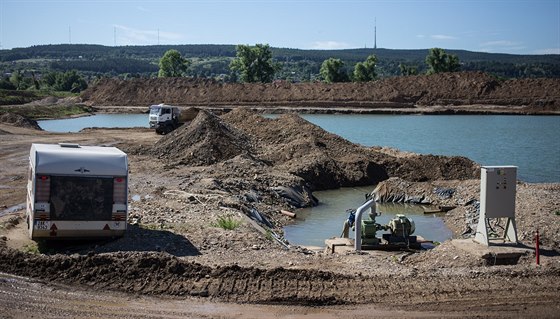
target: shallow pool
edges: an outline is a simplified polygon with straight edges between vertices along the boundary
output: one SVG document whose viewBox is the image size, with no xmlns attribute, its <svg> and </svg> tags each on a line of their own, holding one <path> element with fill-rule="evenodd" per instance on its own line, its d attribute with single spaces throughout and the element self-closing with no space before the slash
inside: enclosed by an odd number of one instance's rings
<svg viewBox="0 0 560 319">
<path fill-rule="evenodd" d="M 348 216 L 346 210 L 351 208 L 356 209 L 365 202 L 365 194 L 372 191 L 373 187 L 354 187 L 335 190 L 313 192 L 320 202 L 318 206 L 297 211 L 296 223 L 284 227 L 285 238 L 292 244 L 308 246 L 324 246 L 325 239 L 332 237 L 341 237 L 343 225 Z M 444 225 L 440 214 L 425 214 L 422 206 L 418 205 L 391 203 L 377 203 L 377 211 L 382 213 L 376 219 L 378 223 L 385 225 L 397 214 L 403 214 L 414 220 L 416 228 L 414 235 L 419 235 L 428 240 L 442 242 L 452 237 L 452 231 Z M 354 232 L 351 231 L 350 237 L 354 239 Z M 379 237 L 386 232 L 378 232 Z"/>
</svg>

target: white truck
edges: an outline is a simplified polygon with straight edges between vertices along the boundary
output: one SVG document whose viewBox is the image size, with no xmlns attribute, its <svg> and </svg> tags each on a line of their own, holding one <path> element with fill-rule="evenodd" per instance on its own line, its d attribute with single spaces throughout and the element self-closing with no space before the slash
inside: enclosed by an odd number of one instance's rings
<svg viewBox="0 0 560 319">
<path fill-rule="evenodd" d="M 88 238 L 95 237 L 116 237 L 124 235 L 126 230 L 128 209 L 128 155 L 115 147 L 87 146 L 66 143 L 54 144 L 34 144 L 30 148 L 30 161 L 27 188 L 27 206 L 26 213 L 30 239 L 52 239 L 70 237 Z"/>
<path fill-rule="evenodd" d="M 155 129 L 157 134 L 166 134 L 172 131 L 184 123 L 181 122 L 181 110 L 177 107 L 163 104 L 159 104 L 150 106 L 149 120 L 150 128 Z"/>
</svg>

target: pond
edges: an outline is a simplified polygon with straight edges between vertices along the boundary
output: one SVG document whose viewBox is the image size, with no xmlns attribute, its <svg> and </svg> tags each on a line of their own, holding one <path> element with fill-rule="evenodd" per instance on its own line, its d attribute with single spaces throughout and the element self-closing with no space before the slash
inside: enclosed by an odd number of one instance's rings
<svg viewBox="0 0 560 319">
<path fill-rule="evenodd" d="M 332 237 L 340 237 L 342 232 L 343 224 L 348 217 L 347 209 L 356 209 L 364 203 L 366 194 L 372 191 L 374 187 L 355 187 L 335 190 L 322 191 L 314 192 L 320 203 L 315 207 L 298 210 L 295 224 L 284 226 L 284 237 L 292 244 L 308 246 L 318 246 L 323 247 L 325 239 Z M 377 211 L 382 213 L 376 219 L 377 223 L 385 225 L 397 214 L 403 214 L 415 221 L 416 230 L 414 235 L 419 235 L 428 240 L 442 242 L 452 237 L 452 231 L 445 226 L 440 214 L 425 214 L 422 206 L 418 205 L 391 203 L 377 203 Z M 386 231 L 377 233 L 379 238 Z M 354 239 L 354 232 L 351 232 L 350 237 Z M 362 218 L 370 218 L 365 214 Z"/>
<path fill-rule="evenodd" d="M 85 128 L 92 127 L 114 128 L 119 127 L 149 127 L 148 116 L 147 114 L 94 114 L 96 115 L 75 118 L 54 120 L 44 120 L 38 121 L 39 126 L 44 130 L 54 132 L 77 132 Z"/>
</svg>

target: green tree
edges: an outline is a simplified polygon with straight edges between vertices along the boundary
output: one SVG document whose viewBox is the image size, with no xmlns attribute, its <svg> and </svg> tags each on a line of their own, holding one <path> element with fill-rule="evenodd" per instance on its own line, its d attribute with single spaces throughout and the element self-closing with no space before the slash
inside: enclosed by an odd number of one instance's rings
<svg viewBox="0 0 560 319">
<path fill-rule="evenodd" d="M 280 68 L 279 64 L 275 63 L 272 58 L 272 52 L 268 44 L 256 44 L 255 46 L 241 45 L 236 45 L 236 57 L 230 64 L 230 70 L 235 73 L 239 73 L 241 81 L 250 83 L 259 82 L 265 83 L 272 82 L 274 75 Z"/>
<path fill-rule="evenodd" d="M 429 67 L 427 74 L 433 74 L 443 72 L 454 72 L 459 71 L 460 67 L 459 60 L 456 55 L 448 54 L 441 48 L 431 48 L 425 60 L 426 63 Z"/>
<path fill-rule="evenodd" d="M 320 69 L 320 74 L 324 81 L 328 83 L 340 82 L 344 82 L 348 81 L 348 76 L 344 69 L 344 63 L 339 59 L 334 58 L 330 58 L 322 62 Z"/>
<path fill-rule="evenodd" d="M 158 77 L 183 77 L 187 70 L 190 65 L 190 61 L 187 59 L 182 57 L 180 53 L 177 50 L 171 49 L 166 51 L 162 58 L 160 59 L 159 64 L 159 70 Z"/>
<path fill-rule="evenodd" d="M 406 65 L 401 63 L 400 65 L 399 63 L 399 67 L 401 75 L 405 76 L 416 75 L 418 74 L 418 67 L 416 66 L 410 65 Z"/>
<path fill-rule="evenodd" d="M 11 82 L 10 81 L 7 77 L 0 80 L 0 89 L 11 90 L 16 90 L 16 86 Z"/>
<path fill-rule="evenodd" d="M 57 73 L 56 78 L 54 85 L 51 87 L 55 90 L 60 91 L 68 91 L 76 93 L 81 91 L 87 88 L 87 84 L 85 80 L 78 74 L 76 70 L 73 70 L 62 73 Z"/>
<path fill-rule="evenodd" d="M 375 80 L 377 78 L 376 69 L 377 59 L 375 55 L 371 55 L 367 57 L 366 61 L 356 63 L 353 73 L 353 77 L 354 81 L 359 82 L 366 82 Z"/>
<path fill-rule="evenodd" d="M 23 83 L 23 77 L 19 71 L 14 71 L 11 75 L 9 79 L 10 82 L 14 85 L 17 90 L 26 89 L 22 87 Z"/>
<path fill-rule="evenodd" d="M 43 75 L 41 79 L 42 85 L 48 88 L 52 88 L 56 82 L 57 74 L 56 72 L 50 72 L 48 73 Z"/>
</svg>

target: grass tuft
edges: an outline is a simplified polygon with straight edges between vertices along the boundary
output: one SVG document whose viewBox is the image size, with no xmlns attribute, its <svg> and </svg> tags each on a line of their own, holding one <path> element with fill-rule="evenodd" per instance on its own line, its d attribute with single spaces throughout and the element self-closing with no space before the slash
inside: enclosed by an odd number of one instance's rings
<svg viewBox="0 0 560 319">
<path fill-rule="evenodd" d="M 237 219 L 233 218 L 233 216 L 219 216 L 216 222 L 212 224 L 212 226 L 221 228 L 227 230 L 233 230 L 239 227 L 242 223 L 242 221 Z"/>
</svg>

